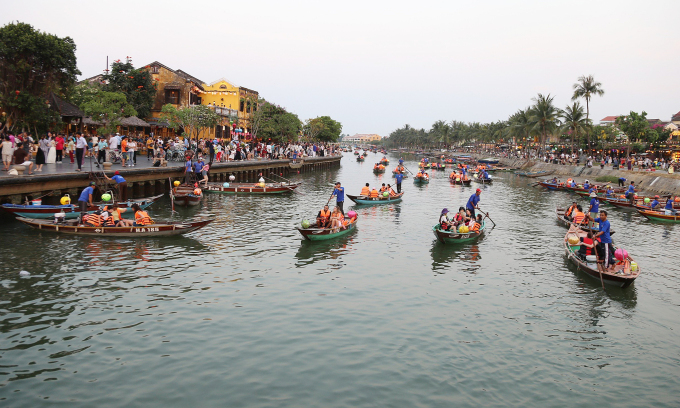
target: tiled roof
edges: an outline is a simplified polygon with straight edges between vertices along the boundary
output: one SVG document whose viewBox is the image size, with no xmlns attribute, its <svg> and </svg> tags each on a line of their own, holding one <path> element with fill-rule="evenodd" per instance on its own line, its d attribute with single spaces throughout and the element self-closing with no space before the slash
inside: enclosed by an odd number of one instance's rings
<svg viewBox="0 0 680 408">
<path fill-rule="evenodd" d="M 600 120 L 600 122 L 611 122 L 615 121 L 618 116 L 608 116 Z"/>
<path fill-rule="evenodd" d="M 60 98 L 53 93 L 51 93 L 46 97 L 47 101 L 51 104 L 51 108 L 59 112 L 62 117 L 85 117 L 84 113 L 76 106 Z"/>
<path fill-rule="evenodd" d="M 680 112 L 679 112 L 674 115 L 673 116 L 671 120 L 674 121 L 680 121 Z"/>
</svg>

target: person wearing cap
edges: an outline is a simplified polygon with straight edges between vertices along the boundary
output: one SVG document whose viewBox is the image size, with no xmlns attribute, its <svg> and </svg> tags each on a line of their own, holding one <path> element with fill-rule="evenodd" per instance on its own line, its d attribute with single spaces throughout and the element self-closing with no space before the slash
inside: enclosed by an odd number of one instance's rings
<svg viewBox="0 0 680 408">
<path fill-rule="evenodd" d="M 448 214 L 449 212 L 447 208 L 444 208 L 441 212 L 439 220 L 439 222 L 441 230 L 447 231 L 451 228 L 452 224 L 448 218 Z"/>
<path fill-rule="evenodd" d="M 119 195 L 120 201 L 127 201 L 127 184 L 125 179 L 121 176 L 119 170 L 115 170 L 113 178 L 109 178 L 105 173 L 104 176 L 107 180 L 116 182 L 119 191 Z"/>
<path fill-rule="evenodd" d="M 80 210 L 81 214 L 81 220 L 84 213 L 86 213 L 89 206 L 93 206 L 93 200 L 94 188 L 96 184 L 94 181 L 89 183 L 89 186 L 84 189 L 81 193 L 78 199 L 78 206 Z"/>
<path fill-rule="evenodd" d="M 466 205 L 466 209 L 470 211 L 471 217 L 476 218 L 475 209 L 479 209 L 478 204 L 480 200 L 481 190 L 481 189 L 477 188 L 475 194 L 471 195 Z"/>
<path fill-rule="evenodd" d="M 336 196 L 336 203 L 337 207 L 344 217 L 344 211 L 343 207 L 344 203 L 344 187 L 341 187 L 341 183 L 340 182 L 336 182 L 334 191 L 333 191 L 332 196 Z"/>
<path fill-rule="evenodd" d="M 598 216 L 599 210 L 599 200 L 596 192 L 591 192 L 590 195 L 591 200 L 590 201 L 589 214 L 591 221 L 590 225 L 593 227 L 595 226 L 594 221 Z"/>
</svg>

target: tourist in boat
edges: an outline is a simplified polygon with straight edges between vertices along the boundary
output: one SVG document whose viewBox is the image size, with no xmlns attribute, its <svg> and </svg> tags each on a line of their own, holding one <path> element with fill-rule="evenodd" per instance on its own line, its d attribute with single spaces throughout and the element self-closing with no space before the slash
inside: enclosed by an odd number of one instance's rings
<svg viewBox="0 0 680 408">
<path fill-rule="evenodd" d="M 331 217 L 331 212 L 328 205 L 325 205 L 323 209 L 319 211 L 318 215 L 317 216 L 317 227 L 320 228 L 328 228 L 330 227 Z"/>
<path fill-rule="evenodd" d="M 381 192 L 381 194 L 385 192 L 386 190 L 387 192 L 387 188 L 385 184 L 386 183 L 382 183 L 382 185 L 379 191 L 380 194 Z"/>
<path fill-rule="evenodd" d="M 102 212 L 98 210 L 93 213 L 88 214 L 84 214 L 82 218 L 82 225 L 84 226 L 93 227 L 97 227 L 101 226 L 101 216 Z"/>
<path fill-rule="evenodd" d="M 449 220 L 448 215 L 449 212 L 447 208 L 444 208 L 441 212 L 439 220 L 440 228 L 441 230 L 448 231 L 453 227 L 453 223 Z"/>
<path fill-rule="evenodd" d="M 370 190 L 369 183 L 365 183 L 367 184 L 363 187 L 362 188 L 360 195 L 365 197 L 369 197 L 370 195 Z"/>
<path fill-rule="evenodd" d="M 563 216 L 566 220 L 572 221 L 573 219 L 572 215 L 577 208 L 578 205 L 576 201 L 574 201 L 570 207 L 566 210 Z"/>
<path fill-rule="evenodd" d="M 581 205 L 577 205 L 577 207 L 574 213 L 572 220 L 573 223 L 580 226 L 586 219 L 586 215 L 583 212 Z"/>
<path fill-rule="evenodd" d="M 134 212 L 134 226 L 142 226 L 149 225 L 154 223 L 146 211 L 142 210 L 140 206 L 136 203 L 132 205 L 132 209 Z"/>
<path fill-rule="evenodd" d="M 392 188 L 390 184 L 388 184 L 387 187 L 386 191 L 388 191 L 390 197 L 394 197 L 398 195 Z"/>
<path fill-rule="evenodd" d="M 613 197 L 614 193 L 614 191 L 612 187 L 610 186 L 609 185 L 605 193 L 605 194 L 607 198 Z"/>
<path fill-rule="evenodd" d="M 331 215 L 331 224 L 330 228 L 332 228 L 334 233 L 339 231 L 340 227 L 341 228 L 345 229 L 346 228 L 344 224 L 344 216 L 340 210 L 338 206 L 336 206 L 333 211 Z"/>
<path fill-rule="evenodd" d="M 400 171 L 399 170 L 395 176 L 397 191 L 399 193 L 401 193 L 401 186 L 403 179 L 404 176 L 402 172 Z"/>
<path fill-rule="evenodd" d="M 454 216 L 453 221 L 455 227 L 457 227 L 462 224 L 465 224 L 469 219 L 465 208 L 461 206 L 459 209 L 458 213 Z"/>
<path fill-rule="evenodd" d="M 597 245 L 598 255 L 598 268 L 601 268 L 602 273 L 609 270 L 614 252 L 610 232 L 610 223 L 607 219 L 608 213 L 603 209 L 600 213 L 600 217 L 595 219 L 594 221 L 599 224 L 599 231 L 594 236 L 594 238 L 599 239 L 600 243 Z"/>
<path fill-rule="evenodd" d="M 591 220 L 592 220 L 596 219 L 599 212 L 599 200 L 596 193 L 591 191 L 590 195 L 591 201 L 590 199 L 589 215 Z M 594 221 L 591 221 L 590 225 L 594 228 Z"/>
<path fill-rule="evenodd" d="M 336 206 L 344 216 L 343 204 L 344 206 L 344 187 L 342 187 L 340 182 L 336 182 L 335 188 L 333 192 L 332 196 L 336 196 Z"/>
<path fill-rule="evenodd" d="M 675 216 L 677 213 L 677 212 L 673 207 L 673 202 L 672 197 L 669 196 L 665 206 L 665 214 L 667 215 L 671 215 Z"/>
<path fill-rule="evenodd" d="M 378 199 L 379 195 L 380 195 L 377 189 L 376 190 L 375 187 L 370 191 L 369 197 L 372 199 Z"/>
<path fill-rule="evenodd" d="M 123 212 L 132 211 L 132 209 L 128 207 L 121 208 L 116 204 L 111 205 L 104 206 L 104 211 L 108 213 L 111 217 L 113 222 L 113 226 L 118 227 L 130 227 L 134 225 L 134 221 L 125 219 L 121 216 Z"/>
<path fill-rule="evenodd" d="M 116 170 L 113 177 L 109 178 L 104 172 L 104 177 L 109 181 L 115 181 L 119 192 L 119 196 L 121 201 L 127 201 L 127 184 L 125 179 L 121 176 L 119 171 Z"/>
<path fill-rule="evenodd" d="M 470 196 L 470 197 L 466 205 L 466 209 L 470 211 L 472 217 L 475 217 L 475 209 L 479 209 L 478 204 L 481 199 L 480 197 L 481 193 L 481 189 L 478 188 L 474 194 Z"/>
</svg>

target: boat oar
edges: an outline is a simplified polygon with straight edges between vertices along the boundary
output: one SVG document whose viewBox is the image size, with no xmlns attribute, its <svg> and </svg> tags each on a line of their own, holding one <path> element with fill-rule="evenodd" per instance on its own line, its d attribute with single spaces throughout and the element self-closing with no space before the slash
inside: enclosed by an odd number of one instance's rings
<svg viewBox="0 0 680 408">
<path fill-rule="evenodd" d="M 405 167 L 406 166 L 402 164 L 402 165 L 407 171 L 413 175 L 415 174 L 409 170 L 409 169 Z"/>
<path fill-rule="evenodd" d="M 595 254 L 597 265 L 597 269 L 599 273 L 600 278 L 603 290 L 605 290 L 602 273 L 599 266 L 599 255 L 598 255 L 596 246 L 595 242 L 596 240 L 592 230 L 592 226 L 589 226 L 589 231 L 590 231 L 594 247 L 593 246 L 593 251 Z M 603 263 L 603 267 L 604 269 L 604 265 Z M 600 243 L 603 244 L 604 246 L 604 243 Z"/>
<path fill-rule="evenodd" d="M 170 191 L 171 205 L 172 213 L 175 213 L 174 199 L 173 186 L 172 180 L 173 179 L 169 178 L 170 186 Z"/>
<path fill-rule="evenodd" d="M 478 210 L 483 213 L 483 215 L 484 213 L 486 218 L 487 218 L 493 223 L 494 227 L 496 226 L 495 222 L 491 219 L 488 213 L 489 212 L 485 212 L 480 209 Z"/>
<path fill-rule="evenodd" d="M 291 191 L 296 192 L 300 194 L 305 195 L 305 194 L 300 192 L 295 189 L 285 185 L 285 184 L 271 179 L 267 177 L 264 177 L 260 172 L 260 177 L 273 182 L 274 183 L 280 183 L 282 187 L 283 187 Z"/>
</svg>

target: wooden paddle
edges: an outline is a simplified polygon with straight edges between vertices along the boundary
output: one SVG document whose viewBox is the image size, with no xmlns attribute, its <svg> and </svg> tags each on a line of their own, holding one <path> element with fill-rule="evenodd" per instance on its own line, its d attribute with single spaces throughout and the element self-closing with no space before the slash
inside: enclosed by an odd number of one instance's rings
<svg viewBox="0 0 680 408">
<path fill-rule="evenodd" d="M 604 291 L 606 289 L 605 288 L 603 280 L 602 273 L 599 267 L 599 256 L 597 250 L 597 245 L 595 244 L 596 240 L 595 238 L 595 234 L 593 233 L 592 226 L 589 226 L 589 230 L 591 234 L 593 243 L 594 244 L 593 251 L 595 253 L 596 261 L 598 265 L 597 267 L 601 281 L 602 287 Z M 604 244 L 601 241 L 600 244 Z M 604 265 L 603 263 L 603 267 L 604 269 Z"/>
<path fill-rule="evenodd" d="M 486 213 L 482 211 L 482 210 L 478 208 L 481 213 L 485 214 L 485 217 L 489 219 L 494 225 L 494 227 L 496 226 L 495 222 L 491 219 L 487 211 Z"/>
<path fill-rule="evenodd" d="M 170 187 L 170 191 L 171 205 L 172 213 L 175 213 L 174 199 L 173 186 L 172 180 L 173 179 L 169 178 Z"/>
</svg>

